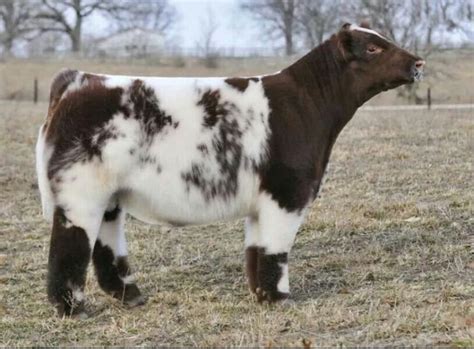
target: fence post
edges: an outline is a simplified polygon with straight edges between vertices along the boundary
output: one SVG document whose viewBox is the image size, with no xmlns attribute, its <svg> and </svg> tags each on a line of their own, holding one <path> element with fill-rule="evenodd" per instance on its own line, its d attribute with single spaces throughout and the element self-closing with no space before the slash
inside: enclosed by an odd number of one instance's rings
<svg viewBox="0 0 474 349">
<path fill-rule="evenodd" d="M 34 80 L 34 91 L 33 100 L 35 104 L 38 102 L 38 80 L 36 77 Z"/>
<path fill-rule="evenodd" d="M 428 110 L 431 110 L 431 89 L 432 88 L 428 87 L 427 92 L 427 104 Z"/>
</svg>

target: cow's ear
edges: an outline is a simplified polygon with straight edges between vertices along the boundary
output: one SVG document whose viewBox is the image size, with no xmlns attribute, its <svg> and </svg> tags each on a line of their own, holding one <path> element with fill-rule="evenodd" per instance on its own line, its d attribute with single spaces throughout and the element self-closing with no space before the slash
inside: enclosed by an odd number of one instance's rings
<svg viewBox="0 0 474 349">
<path fill-rule="evenodd" d="M 364 19 L 360 24 L 360 27 L 368 29 L 371 29 L 370 22 L 368 19 Z"/>
<path fill-rule="evenodd" d="M 351 31 L 348 29 L 344 29 L 344 25 L 342 29 L 338 34 L 337 37 L 337 42 L 338 50 L 341 55 L 345 61 L 346 61 L 350 60 L 352 56 L 353 40 L 354 40 Z M 349 26 L 350 28 L 350 23 Z"/>
<path fill-rule="evenodd" d="M 346 22 L 346 23 L 342 25 L 341 30 L 342 31 L 348 31 L 350 28 L 351 27 L 351 23 Z"/>
</svg>

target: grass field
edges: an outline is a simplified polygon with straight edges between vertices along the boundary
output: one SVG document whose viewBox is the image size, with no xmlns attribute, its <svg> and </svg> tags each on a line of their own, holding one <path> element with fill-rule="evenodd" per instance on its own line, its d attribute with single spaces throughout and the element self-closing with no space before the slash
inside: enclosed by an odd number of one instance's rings
<svg viewBox="0 0 474 349">
<path fill-rule="evenodd" d="M 440 345 L 454 347 L 474 347 L 474 197 L 473 186 L 474 122 L 473 111 L 401 112 L 359 112 L 341 135 L 334 149 L 328 179 L 322 190 L 322 198 L 314 203 L 290 256 L 290 275 L 294 304 L 278 305 L 257 305 L 247 289 L 243 267 L 243 222 L 177 229 L 169 229 L 146 225 L 130 219 L 127 224 L 131 261 L 137 272 L 138 282 L 149 301 L 144 307 L 128 311 L 100 290 L 91 271 L 86 288 L 91 318 L 84 321 L 57 318 L 53 308 L 47 303 L 45 291 L 46 267 L 50 227 L 41 217 L 38 191 L 35 182 L 33 153 L 37 129 L 45 114 L 46 104 L 0 102 L 0 318 L 0 344 L 5 346 L 88 345 L 125 345 L 278 346 L 329 345 Z"/>
</svg>

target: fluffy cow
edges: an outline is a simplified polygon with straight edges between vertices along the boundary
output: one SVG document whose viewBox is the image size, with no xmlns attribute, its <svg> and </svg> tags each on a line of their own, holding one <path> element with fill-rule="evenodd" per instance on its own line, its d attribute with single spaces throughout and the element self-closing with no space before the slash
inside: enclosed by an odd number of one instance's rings
<svg viewBox="0 0 474 349">
<path fill-rule="evenodd" d="M 146 222 L 161 222 L 179 226 L 245 218 L 246 265 L 250 288 L 260 301 L 278 301 L 289 296 L 288 254 L 308 207 L 316 197 L 335 139 L 360 105 L 378 93 L 420 79 L 424 62 L 368 28 L 346 24 L 324 43 L 279 73 L 257 77 L 237 78 L 169 78 L 99 75 L 70 70 L 61 71 L 52 82 L 48 115 L 39 132 L 37 147 L 37 171 L 44 216 L 52 221 L 52 235 L 49 255 L 48 296 L 61 315 L 84 315 L 84 287 L 87 267 L 91 257 L 102 289 L 130 306 L 142 304 L 144 299 L 135 283 L 128 263 L 124 223 L 126 213 Z"/>
</svg>

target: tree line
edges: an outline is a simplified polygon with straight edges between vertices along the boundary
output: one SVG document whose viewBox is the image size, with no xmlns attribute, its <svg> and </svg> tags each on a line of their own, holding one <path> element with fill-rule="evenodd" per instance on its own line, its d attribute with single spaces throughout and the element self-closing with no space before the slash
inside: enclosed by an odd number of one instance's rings
<svg viewBox="0 0 474 349">
<path fill-rule="evenodd" d="M 138 27 L 164 32 L 175 23 L 177 16 L 176 9 L 166 0 L 139 1 L 129 0 L 6 0 L 0 0 L 0 44 L 6 54 L 10 54 L 13 48 L 13 44 L 18 40 L 33 40 L 48 32 L 58 32 L 69 39 L 72 52 L 79 52 L 82 48 L 83 31 L 84 25 L 93 14 L 101 13 L 111 26 L 117 30 Z"/>
<path fill-rule="evenodd" d="M 241 7 L 253 17 L 261 26 L 265 34 L 270 38 L 283 39 L 285 44 L 285 51 L 288 56 L 295 53 L 296 41 L 302 41 L 307 48 L 316 47 L 329 35 L 339 29 L 343 20 L 358 22 L 365 20 L 370 22 L 374 28 L 381 31 L 388 37 L 402 46 L 415 51 L 422 50 L 429 51 L 437 46 L 433 36 L 436 30 L 442 28 L 446 30 L 472 30 L 474 3 L 470 0 L 243 0 Z"/>
<path fill-rule="evenodd" d="M 437 43 L 433 35 L 440 28 L 465 30 L 465 23 L 472 23 L 474 7 L 472 0 L 240 0 L 241 13 L 252 18 L 256 27 L 269 39 L 283 41 L 286 55 L 294 54 L 298 47 L 310 48 L 318 45 L 330 34 L 338 30 L 343 21 L 354 21 L 369 20 L 373 26 L 404 47 L 425 54 L 436 48 Z M 0 0 L 0 45 L 6 55 L 10 54 L 17 40 L 33 40 L 48 32 L 55 32 L 67 37 L 70 43 L 71 51 L 78 52 L 82 50 L 83 29 L 93 14 L 101 14 L 115 30 L 139 27 L 154 30 L 165 34 L 178 20 L 177 12 L 171 0 L 149 0 L 145 1 L 123 0 Z M 212 48 L 212 39 L 217 27 L 212 14 L 202 27 L 201 44 L 209 52 Z"/>
</svg>

